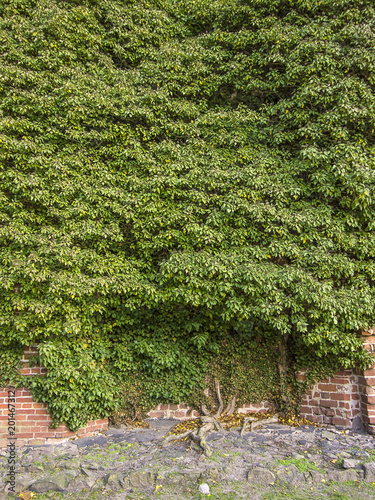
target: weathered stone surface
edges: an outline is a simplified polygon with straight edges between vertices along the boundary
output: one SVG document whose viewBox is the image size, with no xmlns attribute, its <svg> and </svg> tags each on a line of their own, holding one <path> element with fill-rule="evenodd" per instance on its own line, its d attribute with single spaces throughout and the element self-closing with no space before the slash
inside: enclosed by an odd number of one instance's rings
<svg viewBox="0 0 375 500">
<path fill-rule="evenodd" d="M 363 465 L 364 473 L 364 477 L 366 482 L 375 482 L 375 462 L 369 462 L 364 464 Z"/>
<path fill-rule="evenodd" d="M 265 468 L 261 467 L 255 467 L 249 471 L 247 475 L 247 479 L 250 483 L 263 485 L 264 486 L 268 485 L 273 484 L 276 482 L 276 478 L 274 474 L 269 470 Z"/>
<path fill-rule="evenodd" d="M 342 467 L 345 469 L 354 469 L 360 464 L 360 460 L 352 459 L 347 459 L 347 458 L 343 460 Z"/>
<path fill-rule="evenodd" d="M 79 447 L 71 443 L 55 446 L 27 446 L 18 450 L 18 478 L 19 492 L 30 487 L 39 492 L 50 491 L 50 497 L 57 491 L 67 491 L 79 497 L 79 492 L 95 491 L 105 499 L 109 490 L 124 489 L 128 490 L 118 494 L 119 498 L 127 496 L 130 489 L 143 489 L 149 494 L 155 491 L 157 485 L 178 492 L 177 498 L 189 498 L 189 490 L 197 492 L 200 483 L 206 483 L 215 494 L 214 488 L 230 487 L 231 482 L 242 483 L 243 492 L 269 487 L 274 482 L 276 490 L 286 485 L 303 490 L 308 482 L 308 489 L 317 485 L 324 489 L 332 480 L 341 483 L 348 480 L 375 482 L 375 463 L 365 463 L 375 451 L 375 439 L 364 432 L 344 434 L 313 426 L 296 428 L 276 424 L 264 426 L 242 436 L 234 431 L 209 434 L 207 440 L 213 453 L 210 459 L 201 459 L 202 450 L 188 442 L 172 443 L 165 447 L 160 447 L 160 442 L 168 429 L 145 430 L 124 428 L 117 432 Z M 0 456 L 0 499 L 6 490 L 7 453 Z M 313 465 L 327 473 L 311 470 L 303 473 L 286 461 L 290 459 L 303 460 L 304 466 Z M 350 467 L 341 471 L 336 468 L 343 458 L 344 467 Z M 58 484 L 57 475 L 62 475 L 67 479 Z M 282 467 L 280 460 L 286 460 Z M 156 477 L 155 470 L 160 471 Z"/>
<path fill-rule="evenodd" d="M 140 471 L 142 470 L 131 473 L 129 476 L 129 481 L 131 486 L 135 488 L 141 488 L 153 486 L 156 480 L 156 474 L 148 471 Z"/>
<path fill-rule="evenodd" d="M 79 492 L 85 490 L 89 490 L 90 486 L 87 481 L 86 481 L 81 477 L 74 477 L 69 483 L 66 489 L 69 492 L 76 493 L 74 492 Z"/>
<path fill-rule="evenodd" d="M 321 435 L 323 439 L 334 440 L 337 438 L 337 434 L 329 431 L 323 431 Z"/>
<path fill-rule="evenodd" d="M 357 481 L 361 479 L 361 476 L 359 472 L 353 469 L 349 469 L 345 470 L 341 470 L 333 471 L 328 472 L 327 476 L 327 480 L 335 481 L 336 482 L 353 481 Z"/>
<path fill-rule="evenodd" d="M 327 475 L 325 472 L 321 472 L 313 470 L 309 471 L 310 480 L 308 477 L 306 478 L 307 482 L 308 482 L 312 481 L 314 484 L 318 484 L 326 481 L 327 479 Z"/>
<path fill-rule="evenodd" d="M 299 460 L 300 459 L 305 459 L 305 456 L 300 454 L 296 452 L 293 452 L 291 455 L 292 458 L 295 459 Z"/>
<path fill-rule="evenodd" d="M 29 485 L 29 490 L 38 493 L 44 493 L 50 491 L 63 491 L 67 482 L 67 477 L 63 474 L 53 476 L 47 476 L 37 481 L 30 486 Z"/>
<path fill-rule="evenodd" d="M 196 470 L 184 470 L 179 473 L 180 478 L 182 476 L 185 482 L 188 483 L 188 482 L 195 483 L 199 480 L 201 476 L 201 472 Z M 211 477 L 215 474 L 210 471 L 209 476 Z"/>
<path fill-rule="evenodd" d="M 291 486 L 294 486 L 305 483 L 305 479 L 304 475 L 296 466 L 292 464 L 292 465 L 283 466 L 277 469 L 276 472 L 277 477 L 280 482 L 286 483 Z"/>
<path fill-rule="evenodd" d="M 103 481 L 105 485 L 111 489 L 115 489 L 121 486 L 123 477 L 123 474 L 116 472 L 114 473 L 109 473 L 105 475 Z"/>
<path fill-rule="evenodd" d="M 27 490 L 30 485 L 31 485 L 33 481 L 29 480 L 25 480 L 21 477 L 17 476 L 17 479 L 15 483 L 16 483 L 13 489 L 14 489 L 14 493 L 18 494 L 19 493 Z M 9 485 L 7 485 L 4 490 L 7 493 L 12 493 L 9 489 Z"/>
</svg>

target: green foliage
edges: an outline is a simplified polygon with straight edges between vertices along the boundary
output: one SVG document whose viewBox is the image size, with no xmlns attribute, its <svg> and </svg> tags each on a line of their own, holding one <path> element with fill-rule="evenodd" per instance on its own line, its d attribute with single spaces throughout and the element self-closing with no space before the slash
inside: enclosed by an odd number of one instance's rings
<svg viewBox="0 0 375 500">
<path fill-rule="evenodd" d="M 304 473 L 312 470 L 320 472 L 324 472 L 324 470 L 323 469 L 319 469 L 314 462 L 312 462 L 306 458 L 296 459 L 290 458 L 292 459 L 281 460 L 279 459 L 275 460 L 275 463 L 282 466 L 295 465 L 299 470 L 300 471 Z"/>
<path fill-rule="evenodd" d="M 21 356 L 22 358 L 24 348 L 23 348 L 22 344 L 16 343 L 12 343 L 8 345 L 0 343 L 0 387 L 4 387 L 9 384 L 18 387 L 22 384 L 22 378 L 20 375 L 19 370 L 24 367 L 21 361 Z"/>
<path fill-rule="evenodd" d="M 241 338 L 238 331 L 228 332 L 221 338 L 219 354 L 212 358 L 207 367 L 204 380 L 206 388 L 210 390 L 207 398 L 195 391 L 187 401 L 194 407 L 199 407 L 203 400 L 208 409 L 214 414 L 218 407 L 215 388 L 215 378 L 219 381 L 222 399 L 225 408 L 235 395 L 236 398 L 236 407 L 249 403 L 260 403 L 266 400 L 271 401 L 280 406 L 281 402 L 280 381 L 278 367 L 278 346 L 273 344 L 272 338 L 249 337 Z"/>
<path fill-rule="evenodd" d="M 126 377 L 145 380 L 144 393 L 151 402 L 182 400 L 202 385 L 208 366 L 219 352 L 223 335 L 257 324 L 260 332 L 249 334 L 249 341 L 271 334 L 274 344 L 291 334 L 296 367 L 367 366 L 370 361 L 356 336 L 358 329 L 375 325 L 374 302 L 374 180 L 375 138 L 374 6 L 371 0 L 243 0 L 153 0 L 147 1 L 86 0 L 62 1 L 4 0 L 0 6 L 0 163 L 1 345 L 13 348 L 39 342 L 41 362 L 49 368 L 47 378 L 28 381 L 38 398 L 49 403 L 56 421 L 64 420 L 74 429 L 90 417 L 108 414 L 116 405 L 116 389 Z"/>
</svg>

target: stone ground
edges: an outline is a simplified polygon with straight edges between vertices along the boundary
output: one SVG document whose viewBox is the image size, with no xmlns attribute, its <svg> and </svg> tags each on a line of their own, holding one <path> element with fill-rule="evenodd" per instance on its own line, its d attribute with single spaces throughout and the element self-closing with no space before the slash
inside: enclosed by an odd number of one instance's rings
<svg viewBox="0 0 375 500">
<path fill-rule="evenodd" d="M 22 447 L 18 449 L 17 476 L 16 483 L 17 495 L 8 494 L 6 484 L 8 468 L 6 451 L 0 452 L 0 499 L 19 498 L 36 500 L 49 498 L 84 499 L 111 499 L 115 500 L 136 499 L 214 499 L 227 500 L 240 498 L 253 500 L 290 499 L 296 500 L 315 499 L 375 499 L 375 438 L 363 432 L 341 431 L 329 427 L 319 428 L 313 426 L 291 427 L 284 425 L 268 423 L 252 432 L 246 432 L 241 438 L 239 429 L 231 429 L 223 433 L 213 432 L 206 439 L 213 452 L 209 459 L 202 455 L 198 446 L 189 442 L 176 442 L 161 448 L 161 440 L 176 422 L 172 420 L 150 421 L 151 429 L 110 428 L 105 434 L 90 438 L 82 438 L 59 445 Z"/>
</svg>

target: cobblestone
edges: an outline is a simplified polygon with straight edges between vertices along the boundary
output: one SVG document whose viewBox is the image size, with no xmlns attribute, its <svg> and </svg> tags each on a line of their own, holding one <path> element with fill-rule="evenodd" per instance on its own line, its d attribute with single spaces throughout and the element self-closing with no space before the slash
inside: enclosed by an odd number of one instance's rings
<svg viewBox="0 0 375 500">
<path fill-rule="evenodd" d="M 242 485 L 236 498 L 248 498 L 250 488 L 259 488 L 252 493 L 254 500 L 273 488 L 277 490 L 286 486 L 293 489 L 308 488 L 312 485 L 351 481 L 365 484 L 375 482 L 375 446 L 373 437 L 363 432 L 341 431 L 310 426 L 296 428 L 278 424 L 266 424 L 252 432 L 246 432 L 241 438 L 239 430 L 212 433 L 206 438 L 214 454 L 209 458 L 204 458 L 197 447 L 186 441 L 173 443 L 165 447 L 160 446 L 162 439 L 177 422 L 173 420 L 151 421 L 152 429 L 110 428 L 105 434 L 92 438 L 86 438 L 52 446 L 30 446 L 17 449 L 16 493 L 32 491 L 38 494 L 56 494 L 93 498 L 101 491 L 102 498 L 126 499 L 131 495 L 171 492 L 169 498 L 193 498 L 194 491 L 199 494 L 199 485 L 207 484 L 215 499 L 215 489 L 221 488 L 221 495 L 230 495 L 233 484 Z M 8 492 L 7 479 L 7 455 L 3 453 L 0 473 L 1 481 L 0 499 Z M 375 498 L 375 490 L 367 491 L 367 498 Z"/>
</svg>

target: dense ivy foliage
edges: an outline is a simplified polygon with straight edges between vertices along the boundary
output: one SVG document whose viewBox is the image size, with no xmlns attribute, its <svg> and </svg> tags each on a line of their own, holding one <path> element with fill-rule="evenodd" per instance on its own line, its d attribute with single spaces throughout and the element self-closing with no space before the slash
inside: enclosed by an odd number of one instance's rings
<svg viewBox="0 0 375 500">
<path fill-rule="evenodd" d="M 187 400 L 204 382 L 204 374 L 220 357 L 226 337 L 240 350 L 247 345 L 255 354 L 260 343 L 273 347 L 287 340 L 297 366 L 329 368 L 369 364 L 356 333 L 375 324 L 374 299 L 375 208 L 374 203 L 375 145 L 375 9 L 372 0 L 68 0 L 2 0 L 0 7 L 0 163 L 1 257 L 0 342 L 4 352 L 19 353 L 23 346 L 36 342 L 49 375 L 31 381 L 35 396 L 49 404 L 56 421 L 63 420 L 74 430 L 90 418 L 107 415 L 116 408 L 118 387 L 124 381 L 141 381 L 150 403 Z"/>
</svg>

